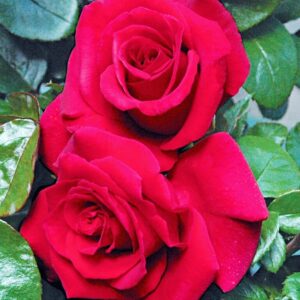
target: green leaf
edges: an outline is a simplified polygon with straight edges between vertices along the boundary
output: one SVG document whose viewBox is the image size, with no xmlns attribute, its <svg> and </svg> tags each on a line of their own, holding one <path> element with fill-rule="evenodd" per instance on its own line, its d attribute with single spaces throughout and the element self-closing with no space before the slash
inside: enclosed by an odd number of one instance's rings
<svg viewBox="0 0 300 300">
<path fill-rule="evenodd" d="M 266 253 L 270 250 L 272 245 L 276 238 L 279 231 L 278 213 L 276 212 L 270 212 L 269 218 L 265 221 L 263 222 L 262 226 L 261 235 L 258 248 L 254 258 L 253 263 L 254 264 L 260 261 Z"/>
<path fill-rule="evenodd" d="M 280 3 L 280 0 L 253 0 L 249 1 L 245 0 L 222 0 L 225 6 L 231 13 L 235 19 L 237 24 L 240 31 L 244 31 L 258 24 L 264 20 L 269 16 L 270 16 Z"/>
<path fill-rule="evenodd" d="M 279 107 L 274 109 L 270 108 L 266 108 L 260 105 L 259 104 L 259 109 L 264 117 L 273 120 L 278 120 L 282 118 L 286 113 L 288 108 L 288 101 L 286 101 Z"/>
<path fill-rule="evenodd" d="M 28 91 L 37 88 L 45 74 L 47 69 L 47 63 L 45 59 L 38 56 L 38 48 L 32 49 L 32 45 L 21 41 L 11 35 L 0 26 L 0 74 L 1 72 L 0 81 L 0 93 L 8 93 L 18 91 Z"/>
<path fill-rule="evenodd" d="M 299 300 L 300 298 L 300 272 L 297 272 L 293 274 L 287 277 L 288 278 L 284 281 L 283 294 L 284 295 L 290 298 L 288 299 L 291 300 Z"/>
<path fill-rule="evenodd" d="M 33 95 L 25 93 L 14 93 L 9 95 L 8 95 L 5 101 L 0 101 L 0 123 L 4 123 L 11 120 L 18 118 L 31 119 L 35 121 L 39 121 L 39 105 L 37 99 Z"/>
<path fill-rule="evenodd" d="M 284 239 L 280 233 L 277 233 L 277 235 L 274 241 L 271 246 L 270 250 L 264 255 L 262 259 L 262 263 L 268 271 L 273 273 L 277 273 L 277 272 L 283 264 L 286 258 L 286 244 Z"/>
<path fill-rule="evenodd" d="M 62 92 L 64 86 L 56 83 L 49 83 L 45 85 L 41 85 L 41 93 L 38 97 L 38 100 L 42 109 L 44 110 L 57 96 L 58 94 Z"/>
<path fill-rule="evenodd" d="M 286 148 L 288 152 L 291 156 L 297 163 L 300 168 L 300 122 L 298 123 L 297 123 L 295 127 L 291 129 L 287 137 L 286 146 Z"/>
<path fill-rule="evenodd" d="M 293 36 L 295 44 L 297 51 L 297 59 L 298 63 L 297 66 L 296 83 L 297 86 L 300 87 L 300 37 L 296 35 Z M 300 1 L 299 4 L 300 6 Z"/>
<path fill-rule="evenodd" d="M 251 96 L 249 96 L 236 103 L 232 101 L 227 101 L 219 110 L 216 115 L 216 131 L 225 131 L 229 133 L 234 137 L 238 137 L 241 136 L 245 129 L 247 124 L 246 120 L 248 111 L 250 104 Z"/>
<path fill-rule="evenodd" d="M 20 236 L 21 235 L 3 221 L 0 220 L 0 271 L 0 300 L 7 300 L 21 299 L 26 300 L 37 300 L 41 299 L 41 279 L 33 253 L 25 240 Z"/>
<path fill-rule="evenodd" d="M 273 201 L 269 206 L 269 210 L 275 211 L 280 215 L 279 218 L 280 230 L 286 233 L 291 234 L 298 234 L 300 231 L 300 191 L 296 190 L 285 194 L 278 198 Z"/>
<path fill-rule="evenodd" d="M 256 123 L 254 127 L 250 128 L 247 132 L 248 135 L 251 135 L 264 137 L 269 138 L 275 142 L 275 143 L 280 144 L 280 145 L 284 143 L 288 134 L 288 130 L 284 125 L 277 123 Z"/>
<path fill-rule="evenodd" d="M 36 39 L 44 41 L 52 41 L 61 39 L 70 35 L 73 33 L 76 25 L 78 14 L 78 4 L 76 0 L 68 0 L 70 1 L 60 0 L 51 1 L 47 0 L 0 0 L 0 24 L 1 24 L 12 33 L 21 37 L 34 40 Z"/>
<path fill-rule="evenodd" d="M 230 292 L 223 295 L 221 299 L 224 300 L 268 300 L 268 298 L 264 290 L 253 282 L 246 278 L 244 278 L 241 282 L 235 289 Z"/>
<path fill-rule="evenodd" d="M 283 215 L 279 217 L 280 230 L 288 234 L 296 234 L 300 233 L 300 215 L 299 213 L 297 214 L 293 214 Z"/>
<path fill-rule="evenodd" d="M 0 171 L 1 175 L 0 188 L 0 216 L 5 216 L 10 215 L 21 209 L 25 203 L 28 197 L 34 176 L 33 170 L 35 165 L 38 139 L 39 133 L 39 129 L 35 122 L 31 120 L 21 119 L 16 119 L 0 126 Z"/>
<path fill-rule="evenodd" d="M 269 139 L 255 136 L 249 136 L 251 135 L 240 138 L 238 142 L 252 170 L 262 192 L 265 197 L 277 197 L 291 190 L 299 188 L 300 184 L 300 172 L 295 162 L 287 152 L 283 150 L 280 146 Z"/>
<path fill-rule="evenodd" d="M 243 41 L 251 63 L 251 71 L 247 81 L 244 87 L 248 93 L 253 94 L 253 98 L 258 102 L 258 104 L 264 107 L 273 109 L 282 106 L 289 96 L 295 83 L 297 67 L 297 53 L 294 41 L 289 33 L 281 23 L 272 17 L 264 22 L 248 31 L 244 36 Z"/>
<path fill-rule="evenodd" d="M 275 12 L 275 15 L 280 21 L 285 22 L 299 18 L 300 18 L 300 4 L 299 0 L 283 0 L 281 4 L 278 7 Z"/>
<path fill-rule="evenodd" d="M 273 200 L 269 206 L 269 210 L 275 211 L 277 212 L 281 215 L 291 214 L 300 213 L 300 190 L 295 190 L 282 195 L 274 200 Z"/>
</svg>

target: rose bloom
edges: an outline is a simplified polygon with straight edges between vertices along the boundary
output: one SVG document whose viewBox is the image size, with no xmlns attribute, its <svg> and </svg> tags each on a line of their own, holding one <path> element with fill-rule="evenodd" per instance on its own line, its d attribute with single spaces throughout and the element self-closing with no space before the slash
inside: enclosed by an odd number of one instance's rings
<svg viewBox="0 0 300 300">
<path fill-rule="evenodd" d="M 95 126 L 123 136 L 138 140 L 147 145 L 159 160 L 162 171 L 169 170 L 177 159 L 177 150 L 202 137 L 210 127 L 214 114 L 222 102 L 230 96 L 236 94 L 246 79 L 249 69 L 249 64 L 235 23 L 231 15 L 218 0 L 190 0 L 182 1 L 160 0 L 97 0 L 84 8 L 76 31 L 76 45 L 70 57 L 65 88 L 62 94 L 52 103 L 43 116 L 41 123 L 43 135 L 42 142 L 42 154 L 47 165 L 54 170 L 53 163 L 67 142 L 72 132 L 81 126 Z"/>
<path fill-rule="evenodd" d="M 268 216 L 264 200 L 253 176 L 238 147 L 230 136 L 225 133 L 215 134 L 203 140 L 192 149 L 182 154 L 174 169 L 168 177 L 161 175 L 159 162 L 150 150 L 140 142 L 122 137 L 94 128 L 86 127 L 78 130 L 69 141 L 56 163 L 58 179 L 55 184 L 41 191 L 21 229 L 21 234 L 27 240 L 37 256 L 43 260 L 53 277 L 58 276 L 69 298 L 108 299 L 141 299 L 154 300 L 163 299 L 198 300 L 212 282 L 216 282 L 223 291 L 229 291 L 237 285 L 251 264 L 259 239 L 262 220 Z"/>
</svg>

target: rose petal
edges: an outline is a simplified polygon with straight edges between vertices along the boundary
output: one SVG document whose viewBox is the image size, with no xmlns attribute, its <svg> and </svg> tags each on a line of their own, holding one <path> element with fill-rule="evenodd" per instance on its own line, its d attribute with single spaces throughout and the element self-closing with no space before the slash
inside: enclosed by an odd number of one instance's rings
<svg viewBox="0 0 300 300">
<path fill-rule="evenodd" d="M 68 298 L 83 298 L 96 299 L 103 298 L 101 299 L 122 300 L 126 300 L 126 297 L 119 293 L 114 289 L 110 287 L 103 282 L 99 280 L 88 280 L 82 277 L 74 268 L 72 264 L 65 259 L 58 255 L 55 251 L 51 251 L 51 261 L 53 261 L 53 265 L 61 281 L 66 292 Z"/>
<path fill-rule="evenodd" d="M 115 75 L 115 70 L 113 65 L 110 66 L 102 73 L 100 81 L 101 90 L 106 100 L 119 109 L 125 111 L 133 109 L 137 109 L 147 116 L 153 116 L 162 114 L 173 108 L 183 102 L 190 92 L 197 72 L 198 56 L 196 52 L 191 49 L 188 53 L 188 61 L 186 73 L 177 87 L 170 93 L 157 100 L 153 99 L 154 100 L 141 101 L 132 97 L 128 97 L 123 91 Z"/>
<path fill-rule="evenodd" d="M 224 217 L 208 214 L 204 216 L 212 243 L 215 250 L 220 267 L 216 281 L 219 287 L 225 292 L 232 290 L 238 284 L 250 267 L 254 257 L 259 241 L 261 226 L 261 222 L 249 223 L 251 222 L 245 222 Z"/>
<path fill-rule="evenodd" d="M 44 191 L 40 192 L 38 197 L 35 201 L 27 217 L 23 223 L 20 232 L 21 234 L 27 241 L 34 252 L 39 258 L 41 258 L 47 267 L 51 267 L 51 261 L 49 255 L 49 244 L 45 236 L 43 229 L 43 224 L 48 213 L 48 208 L 47 199 Z"/>
<path fill-rule="evenodd" d="M 178 188 L 178 192 L 190 198 L 190 205 L 197 208 L 203 215 L 208 227 L 209 234 L 216 252 L 221 267 L 216 281 L 224 291 L 228 291 L 238 284 L 250 265 L 258 243 L 261 221 L 267 218 L 268 214 L 264 200 L 252 173 L 236 143 L 227 133 L 219 133 L 211 136 L 200 142 L 197 146 L 183 154 L 182 158 L 176 166 L 169 180 Z"/>
<path fill-rule="evenodd" d="M 215 278 L 218 267 L 217 260 L 208 235 L 205 223 L 199 213 L 194 210 L 192 210 L 183 222 L 186 226 L 185 231 L 185 237 L 186 249 L 178 252 L 174 257 L 169 258 L 167 269 L 160 283 L 154 292 L 147 297 L 147 300 L 168 299 L 193 300 L 198 300 Z"/>
<path fill-rule="evenodd" d="M 188 6 L 192 8 L 195 12 L 204 17 L 210 19 L 219 23 L 227 37 L 232 46 L 231 51 L 227 58 L 227 66 L 228 70 L 226 82 L 226 93 L 229 95 L 235 95 L 238 91 L 245 81 L 249 73 L 250 66 L 249 61 L 247 57 L 246 52 L 243 46 L 241 37 L 238 31 L 235 21 L 232 16 L 225 8 L 223 4 L 217 0 L 188 0 Z"/>
<path fill-rule="evenodd" d="M 70 152 L 82 157 L 89 161 L 109 156 L 113 156 L 128 165 L 142 177 L 146 177 L 159 173 L 160 169 L 159 164 L 149 149 L 139 142 L 115 135 L 102 130 L 90 127 L 86 127 L 78 130 L 70 140 L 64 151 L 66 153 Z M 142 157 L 142 160 L 138 160 L 137 157 Z M 130 151 L 124 151 L 124 149 L 130 149 Z"/>
<path fill-rule="evenodd" d="M 61 98 L 60 95 L 57 99 L 50 104 L 42 115 L 40 122 L 41 129 L 40 150 L 40 154 L 44 162 L 49 169 L 55 173 L 56 173 L 57 169 L 53 165 L 57 158 L 60 153 L 67 143 L 71 135 L 66 129 L 63 123 L 61 114 L 60 112 Z"/>
<path fill-rule="evenodd" d="M 264 199 L 261 193 L 254 177 L 244 157 L 235 141 L 226 133 L 219 133 L 210 136 L 202 141 L 195 147 L 184 153 L 173 171 L 170 179 L 172 183 L 188 192 L 191 205 L 202 211 L 206 211 L 213 214 L 227 216 L 251 222 L 261 221 L 267 217 L 267 211 Z"/>
<path fill-rule="evenodd" d="M 166 269 L 167 265 L 167 252 L 165 248 L 164 248 L 159 251 L 151 256 L 147 261 L 147 274 L 138 285 L 126 293 L 127 297 L 131 297 L 134 299 L 139 299 L 144 297 L 155 289 L 158 285 Z"/>
</svg>

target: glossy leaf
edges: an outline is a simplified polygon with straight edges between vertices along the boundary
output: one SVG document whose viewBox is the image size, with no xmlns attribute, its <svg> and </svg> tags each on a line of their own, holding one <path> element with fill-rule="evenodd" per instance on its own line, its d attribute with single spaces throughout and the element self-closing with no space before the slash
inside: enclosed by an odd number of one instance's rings
<svg viewBox="0 0 300 300">
<path fill-rule="evenodd" d="M 251 135 L 240 138 L 238 142 L 252 170 L 262 192 L 265 197 L 278 197 L 284 193 L 299 188 L 300 184 L 300 172 L 295 162 L 287 152 L 283 150 L 280 146 L 269 139 L 256 136 L 249 136 Z"/>
<path fill-rule="evenodd" d="M 77 21 L 78 13 L 78 4 L 76 0 L 57 0 L 53 1 L 43 0 L 21 0 L 23 1 L 15 0 L 0 0 L 0 24 L 1 24 L 12 33 L 21 37 L 29 39 L 36 39 L 44 41 L 52 41 L 61 39 L 68 36 L 73 33 Z"/>
<path fill-rule="evenodd" d="M 64 86 L 56 83 L 47 83 L 49 84 L 41 85 L 40 91 L 40 95 L 38 96 L 38 100 L 42 109 L 44 110 L 57 96 L 58 94 L 62 92 Z"/>
<path fill-rule="evenodd" d="M 38 126 L 34 121 L 25 119 L 16 119 L 0 126 L 0 171 L 1 175 L 0 188 L 0 216 L 5 216 L 10 215 L 22 208 L 26 201 L 30 192 L 34 174 L 33 170 L 35 164 L 39 131 Z"/>
<path fill-rule="evenodd" d="M 235 103 L 231 100 L 226 102 L 219 110 L 216 115 L 216 131 L 225 131 L 229 133 L 234 137 L 238 137 L 242 135 L 246 127 L 246 123 L 247 113 L 250 105 L 251 97 L 249 96 Z"/>
<path fill-rule="evenodd" d="M 279 213 L 281 215 L 289 214 L 300 213 L 300 190 L 296 190 L 285 194 L 273 200 L 269 206 L 269 210 L 275 211 Z"/>
<path fill-rule="evenodd" d="M 260 105 L 259 104 L 259 109 L 264 117 L 273 120 L 278 120 L 282 118 L 285 114 L 287 112 L 288 106 L 288 101 L 286 101 L 279 107 L 274 109 L 270 108 L 266 108 Z"/>
<path fill-rule="evenodd" d="M 286 256 L 286 244 L 284 239 L 280 233 L 277 233 L 276 239 L 274 241 L 271 246 L 269 251 L 266 253 L 262 259 L 262 263 L 268 271 L 273 273 L 277 273 L 277 272 L 283 264 L 285 260 Z"/>
<path fill-rule="evenodd" d="M 20 234 L 3 221 L 0 220 L 0 237 L 1 241 L 0 246 L 0 297 L 1 300 L 17 299 L 32 300 L 37 300 L 41 299 L 41 279 L 34 256 L 28 244 L 20 235 Z"/>
<path fill-rule="evenodd" d="M 298 234 L 300 231 L 300 192 L 299 190 L 293 191 L 283 195 L 272 202 L 269 206 L 269 210 L 276 211 L 280 215 L 279 218 L 280 230 L 289 234 Z"/>
<path fill-rule="evenodd" d="M 287 277 L 288 278 L 284 281 L 283 294 L 283 295 L 287 296 L 289 300 L 299 300 L 300 298 L 300 272 L 297 272 L 293 274 Z"/>
<path fill-rule="evenodd" d="M 222 1 L 227 9 L 231 12 L 237 23 L 238 27 L 240 31 L 244 31 L 258 24 L 264 20 L 269 16 L 270 16 L 280 3 L 280 0 L 253 0 L 249 1 L 243 0 L 226 0 Z"/>
<path fill-rule="evenodd" d="M 256 123 L 254 127 L 250 128 L 247 132 L 248 135 L 251 135 L 264 137 L 269 138 L 275 142 L 275 143 L 280 144 L 280 145 L 284 143 L 288 134 L 288 130 L 284 125 L 277 123 Z"/>
<path fill-rule="evenodd" d="M 276 10 L 275 13 L 276 18 L 283 22 L 287 22 L 295 19 L 300 18 L 300 1 L 298 0 L 283 0 Z"/>
<path fill-rule="evenodd" d="M 0 92 L 5 93 L 20 91 L 28 91 L 36 88 L 41 81 L 45 74 L 47 69 L 47 64 L 46 60 L 38 55 L 39 51 L 36 45 L 34 50 L 30 44 L 23 42 L 9 34 L 9 33 L 0 26 Z M 2 13 L 0 5 L 0 17 Z"/>
<path fill-rule="evenodd" d="M 263 289 L 245 277 L 238 286 L 232 291 L 223 295 L 221 299 L 224 300 L 268 300 L 268 298 L 266 294 Z"/>
<path fill-rule="evenodd" d="M 9 95 L 8 95 L 5 101 L 0 101 L 0 123 L 4 123 L 11 120 L 18 118 L 31 119 L 35 121 L 39 121 L 39 105 L 37 99 L 33 95 L 25 93 L 14 93 Z"/>
<path fill-rule="evenodd" d="M 300 169 L 300 122 L 298 123 L 297 123 L 295 127 L 291 129 L 288 135 L 286 143 L 286 148 L 288 152 L 297 163 Z"/>
<path fill-rule="evenodd" d="M 283 215 L 279 217 L 280 230 L 288 234 L 296 234 L 300 233 L 300 213 L 296 214 L 291 214 Z"/>
<path fill-rule="evenodd" d="M 258 102 L 258 104 L 264 107 L 273 109 L 282 106 L 289 96 L 295 83 L 297 67 L 297 51 L 292 37 L 282 24 L 274 18 L 270 18 L 264 22 L 245 33 L 243 41 L 251 63 L 251 71 L 247 81 L 244 86 L 248 93 L 253 94 L 253 98 Z"/>
<path fill-rule="evenodd" d="M 270 212 L 269 218 L 265 221 L 263 222 L 262 226 L 261 235 L 258 248 L 254 258 L 253 263 L 254 264 L 260 261 L 263 256 L 270 250 L 272 245 L 276 238 L 279 231 L 278 213 L 276 212 Z"/>
<path fill-rule="evenodd" d="M 295 35 L 293 36 L 295 44 L 297 51 L 297 69 L 296 80 L 296 84 L 299 88 L 300 86 L 300 37 Z M 300 1 L 299 4 L 300 6 Z"/>
</svg>

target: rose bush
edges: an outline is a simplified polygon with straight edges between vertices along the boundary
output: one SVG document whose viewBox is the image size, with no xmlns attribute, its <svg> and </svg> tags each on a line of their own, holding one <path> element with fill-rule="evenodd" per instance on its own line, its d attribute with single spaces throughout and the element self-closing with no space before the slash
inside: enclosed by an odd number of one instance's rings
<svg viewBox="0 0 300 300">
<path fill-rule="evenodd" d="M 159 162 L 149 149 L 140 142 L 122 137 L 91 127 L 85 127 L 76 131 L 60 155 L 56 164 L 58 179 L 56 183 L 42 191 L 20 231 L 32 248 L 54 275 L 59 277 L 69 298 L 118 299 L 166 299 L 197 300 L 214 280 L 225 292 L 236 286 L 250 266 L 260 235 L 261 221 L 268 216 L 265 203 L 252 174 L 238 147 L 228 134 L 222 133 L 213 135 L 200 142 L 197 146 L 183 154 L 168 178 L 160 174 Z"/>
<path fill-rule="evenodd" d="M 110 0 L 96 1 L 84 8 L 77 28 L 76 39 L 76 46 L 70 57 L 65 88 L 62 94 L 49 106 L 42 119 L 42 154 L 47 165 L 53 169 L 52 165 L 65 145 L 72 132 L 81 126 L 94 126 L 114 133 L 141 141 L 149 147 L 160 162 L 161 170 L 169 170 L 176 160 L 177 154 L 176 150 L 202 137 L 210 127 L 214 115 L 223 100 L 236 93 L 244 82 L 249 70 L 249 64 L 236 26 L 232 17 L 218 0 L 184 1 L 158 0 L 130 0 L 126 1 Z"/>
</svg>

